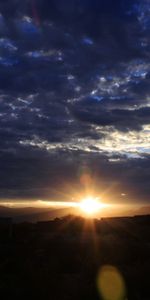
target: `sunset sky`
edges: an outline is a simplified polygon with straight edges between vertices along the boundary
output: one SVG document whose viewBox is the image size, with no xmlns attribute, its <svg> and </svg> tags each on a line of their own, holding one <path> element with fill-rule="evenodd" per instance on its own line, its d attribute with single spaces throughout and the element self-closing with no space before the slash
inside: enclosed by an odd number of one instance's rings
<svg viewBox="0 0 150 300">
<path fill-rule="evenodd" d="M 37 0 L 0 0 L 0 199 L 1 203 L 11 200 L 30 201 L 41 199 L 47 201 L 78 201 L 88 195 L 101 198 L 104 203 L 132 204 L 149 205 L 150 183 L 150 58 L 150 0 Z"/>
</svg>

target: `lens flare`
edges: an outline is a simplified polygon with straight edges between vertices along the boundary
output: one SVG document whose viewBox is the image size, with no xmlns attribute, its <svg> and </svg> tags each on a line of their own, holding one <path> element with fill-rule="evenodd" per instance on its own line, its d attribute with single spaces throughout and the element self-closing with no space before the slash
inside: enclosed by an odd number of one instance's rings
<svg viewBox="0 0 150 300">
<path fill-rule="evenodd" d="M 97 283 L 98 289 L 101 295 L 103 300 L 121 300 L 126 299 L 126 292 L 125 283 L 123 278 L 120 272 L 115 267 L 111 266 L 103 266 L 100 271 L 98 275 Z"/>
</svg>

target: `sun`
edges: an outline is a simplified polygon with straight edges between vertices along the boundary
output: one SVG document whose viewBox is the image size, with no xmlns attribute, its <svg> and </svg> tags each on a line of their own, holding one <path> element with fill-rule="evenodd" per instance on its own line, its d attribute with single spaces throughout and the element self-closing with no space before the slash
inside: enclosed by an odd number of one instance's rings
<svg viewBox="0 0 150 300">
<path fill-rule="evenodd" d="M 89 197 L 85 198 L 85 199 L 81 201 L 80 205 L 80 209 L 86 214 L 89 215 L 93 215 L 98 212 L 101 208 L 102 207 L 101 203 L 96 199 L 98 198 Z"/>
</svg>

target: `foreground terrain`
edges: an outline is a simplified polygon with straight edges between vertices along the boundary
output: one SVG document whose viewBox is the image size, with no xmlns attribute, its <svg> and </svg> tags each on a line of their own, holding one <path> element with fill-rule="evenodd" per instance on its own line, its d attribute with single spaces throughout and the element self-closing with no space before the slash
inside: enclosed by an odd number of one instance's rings
<svg viewBox="0 0 150 300">
<path fill-rule="evenodd" d="M 46 222 L 30 223 L 12 224 L 11 219 L 0 219 L 0 291 L 1 299 L 31 299 L 69 299 L 73 300 L 103 299 L 101 292 L 97 289 L 97 279 L 99 272 L 103 266 L 113 266 L 121 274 L 126 290 L 122 299 L 113 299 L 117 300 L 129 299 L 134 300 L 146 300 L 150 299 L 150 290 L 149 286 L 150 270 L 150 216 L 141 216 L 121 218 L 107 218 L 99 220 L 89 220 L 78 217 L 70 216 L 65 217 Z"/>
</svg>

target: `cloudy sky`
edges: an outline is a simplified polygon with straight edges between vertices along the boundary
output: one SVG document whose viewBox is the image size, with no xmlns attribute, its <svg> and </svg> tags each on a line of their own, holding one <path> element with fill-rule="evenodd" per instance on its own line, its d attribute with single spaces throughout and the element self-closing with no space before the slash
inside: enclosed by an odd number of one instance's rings
<svg viewBox="0 0 150 300">
<path fill-rule="evenodd" d="M 77 193 L 83 193 L 87 188 L 107 201 L 114 201 L 128 203 L 148 203 L 150 188 L 149 180 L 150 170 L 150 52 L 150 0 L 38 0 L 0 0 L 0 199 L 43 199 L 64 201 L 73 199 Z"/>
</svg>

